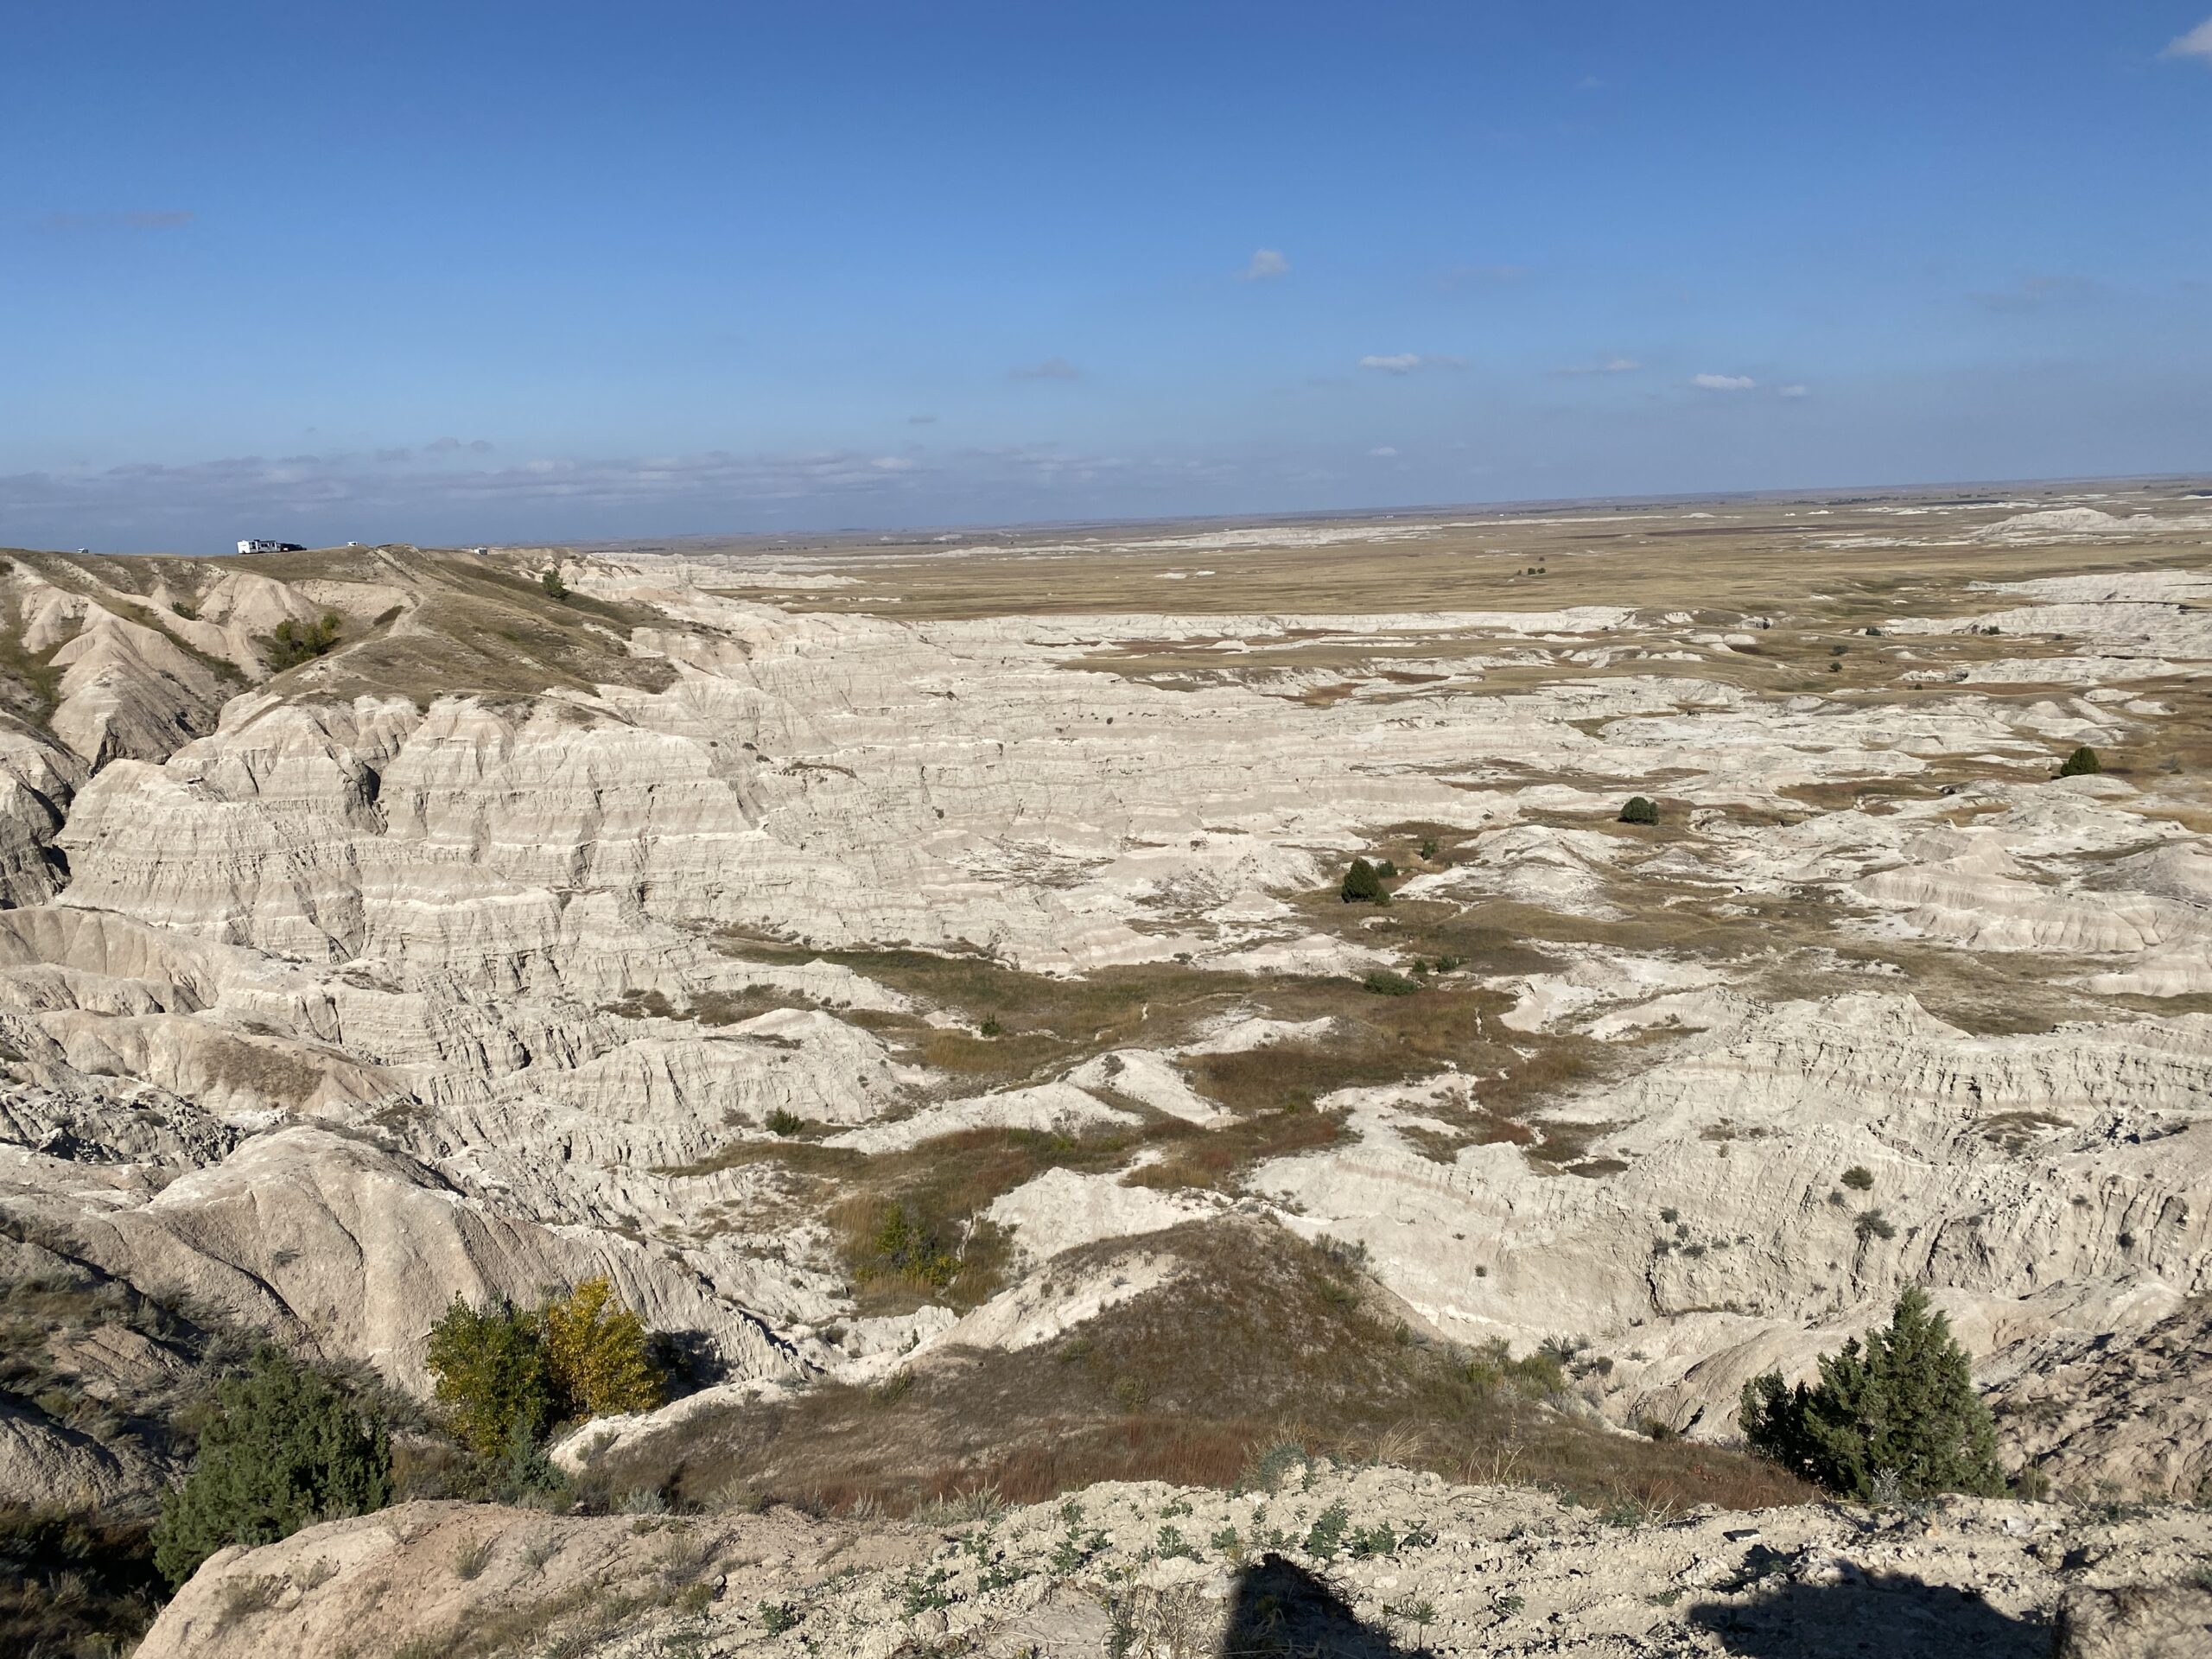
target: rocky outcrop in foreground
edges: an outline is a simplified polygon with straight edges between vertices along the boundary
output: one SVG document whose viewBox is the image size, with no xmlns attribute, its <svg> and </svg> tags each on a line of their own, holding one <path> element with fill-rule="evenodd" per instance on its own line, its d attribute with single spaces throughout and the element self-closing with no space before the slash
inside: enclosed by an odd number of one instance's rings
<svg viewBox="0 0 2212 1659">
<path fill-rule="evenodd" d="M 1232 1493 L 1151 1484 L 1097 1485 L 1071 1498 L 941 1527 L 813 1518 L 781 1508 L 764 1515 L 566 1516 L 455 1503 L 418 1503 L 310 1529 L 274 1547 L 214 1556 L 162 1614 L 138 1659 L 236 1659 L 278 1653 L 323 1659 L 373 1653 L 731 1654 L 1165 1656 L 1317 1651 L 1348 1655 L 1841 1655 L 2044 1659 L 2063 1622 L 2069 1656 L 2212 1652 L 2212 1600 L 2196 1581 L 2212 1541 L 2212 1515 L 2177 1508 L 2127 1512 L 1961 1498 L 1874 1513 L 1834 1505 L 1746 1513 L 1593 1513 L 1522 1489 L 1459 1486 L 1392 1467 L 1342 1470 L 1291 1464 L 1273 1489 Z"/>
</svg>

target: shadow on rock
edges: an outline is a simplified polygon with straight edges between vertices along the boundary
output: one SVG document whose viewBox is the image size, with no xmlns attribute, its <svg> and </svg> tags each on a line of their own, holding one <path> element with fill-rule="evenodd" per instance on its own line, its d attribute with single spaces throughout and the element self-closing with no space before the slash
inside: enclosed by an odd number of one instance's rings
<svg viewBox="0 0 2212 1659">
<path fill-rule="evenodd" d="M 1236 1577 L 1231 1593 L 1229 1620 L 1221 1650 L 1224 1659 L 1258 1659 L 1262 1656 L 1317 1656 L 1317 1659 L 1429 1659 L 1431 1649 L 1398 1645 L 1389 1634 L 1359 1619 L 1336 1591 L 1318 1575 L 1281 1556 L 1270 1553 L 1243 1568 Z"/>
<path fill-rule="evenodd" d="M 1969 1592 L 1899 1575 L 1871 1575 L 1827 1586 L 1788 1582 L 1750 1604 L 1705 1603 L 1688 1610 L 1685 1622 L 1715 1634 L 1728 1653 L 1756 1659 L 2048 1659 L 2052 1650 L 2052 1630 L 1999 1612 Z M 1757 1549 L 1746 1570 L 1756 1577 L 1764 1565 Z"/>
</svg>

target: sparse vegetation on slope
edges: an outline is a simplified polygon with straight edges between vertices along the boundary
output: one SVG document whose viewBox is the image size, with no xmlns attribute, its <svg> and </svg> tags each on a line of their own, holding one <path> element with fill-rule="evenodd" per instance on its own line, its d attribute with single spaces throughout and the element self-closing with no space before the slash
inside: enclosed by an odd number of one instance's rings
<svg viewBox="0 0 2212 1659">
<path fill-rule="evenodd" d="M 1061 1274 L 1106 1271 L 1128 1253 L 1172 1255 L 1185 1269 L 1171 1282 L 1109 1309 L 1055 1341 L 1023 1350 L 967 1352 L 912 1369 L 897 1390 L 823 1384 L 791 1399 L 692 1419 L 681 1439 L 609 1454 L 590 1479 L 607 1491 L 667 1487 L 677 1499 L 696 1502 L 741 1481 L 760 1497 L 906 1511 L 944 1496 L 988 1488 L 1007 1501 L 1031 1501 L 1102 1479 L 1157 1478 L 1228 1487 L 1264 1448 L 1293 1439 L 1310 1452 L 1358 1459 L 1370 1456 L 1476 1478 L 1549 1484 L 1599 1499 L 1744 1504 L 1800 1501 L 1808 1489 L 1775 1466 L 1714 1446 L 1633 1440 L 1586 1426 L 1540 1403 L 1562 1380 L 1554 1361 L 1468 1351 L 1417 1337 L 1357 1267 L 1357 1254 L 1311 1245 L 1273 1225 L 1238 1221 L 1188 1225 L 1137 1242 L 1088 1247 L 1055 1263 Z"/>
<path fill-rule="evenodd" d="M 124 1652 L 153 1619 L 168 1587 L 153 1562 L 145 1522 L 113 1520 L 87 1511 L 0 1501 L 0 1652 L 36 1659 L 62 1659 Z"/>
</svg>

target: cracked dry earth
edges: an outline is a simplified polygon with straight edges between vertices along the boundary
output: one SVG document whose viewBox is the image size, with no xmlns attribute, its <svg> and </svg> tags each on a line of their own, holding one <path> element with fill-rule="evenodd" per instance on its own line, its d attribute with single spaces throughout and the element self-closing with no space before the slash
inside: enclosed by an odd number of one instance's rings
<svg viewBox="0 0 2212 1659">
<path fill-rule="evenodd" d="M 691 1357 L 688 1393 L 656 1414 L 588 1424 L 556 1456 L 583 1481 L 702 1503 L 734 1484 L 840 1514 L 995 1484 L 1025 1499 L 1114 1474 L 1227 1481 L 1251 1437 L 1402 1427 L 1430 1465 L 1466 1478 L 1572 1433 L 1578 1491 L 1643 1503 L 1779 1501 L 1728 1445 L 1742 1382 L 1773 1366 L 1795 1376 L 1925 1283 L 1974 1357 L 2008 1461 L 2071 1499 L 2190 1503 L 2206 1493 L 2212 1185 L 2212 513 L 2200 492 L 2137 486 L 1999 499 L 1923 493 L 981 538 L 449 552 L 393 547 L 208 561 L 6 554 L 0 602 L 0 1263 L 20 1323 L 0 1384 L 0 1496 L 143 1512 L 177 1463 L 128 1413 L 202 1361 L 204 1345 L 144 1309 L 276 1340 L 424 1397 L 427 1325 L 452 1297 L 524 1299 L 598 1272 Z M 1553 1344 L 1565 1376 L 1482 1465 L 1435 1398 L 1342 1351 L 1376 1334 L 1426 1355 Z M 1560 1511 L 1582 1549 L 1688 1549 L 1698 1521 L 1617 1534 Z M 926 1234 L 944 1271 L 890 1273 L 872 1243 L 893 1211 Z M 336 649 L 272 676 L 262 641 L 334 613 Z M 1388 906 L 1341 904 L 1336 887 L 1353 855 L 1390 862 Z M 1839 1550 L 1863 1521 L 1811 1510 L 1758 1524 Z M 1256 1320 L 1236 1351 L 1177 1325 L 1207 1307 Z M 2030 1513 L 2000 1555 L 2088 1521 Z M 2047 1618 L 2057 1581 L 1991 1608 Z M 1632 793 L 1659 803 L 1656 827 L 1617 821 Z M 2085 744 L 2102 772 L 2053 776 Z"/>
</svg>

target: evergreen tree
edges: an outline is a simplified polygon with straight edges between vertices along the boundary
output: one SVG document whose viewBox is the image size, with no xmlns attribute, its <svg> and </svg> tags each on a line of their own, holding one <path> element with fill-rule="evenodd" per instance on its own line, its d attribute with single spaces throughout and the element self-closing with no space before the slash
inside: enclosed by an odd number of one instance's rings
<svg viewBox="0 0 2212 1659">
<path fill-rule="evenodd" d="M 2100 757 L 2093 747 L 2084 745 L 2076 748 L 2062 764 L 2057 773 L 2058 778 L 2098 774 L 2102 771 Z"/>
<path fill-rule="evenodd" d="M 154 1535 L 156 1565 L 173 1584 L 181 1584 L 207 1556 L 231 1544 L 255 1546 L 276 1542 L 315 1521 L 375 1511 L 391 1500 L 391 1464 L 388 1435 L 381 1421 L 359 1411 L 326 1378 L 269 1347 L 256 1354 L 245 1375 L 218 1390 L 218 1414 L 204 1432 L 188 1480 L 167 1494 Z"/>
<path fill-rule="evenodd" d="M 1377 868 L 1363 857 L 1356 857 L 1344 877 L 1340 890 L 1340 897 L 1344 903 L 1360 903 L 1388 904 L 1389 899 Z"/>
<path fill-rule="evenodd" d="M 1626 823 L 1643 825 L 1656 825 L 1660 820 L 1656 805 L 1647 798 L 1637 796 L 1630 798 L 1623 807 L 1618 816 L 1618 821 Z"/>
<path fill-rule="evenodd" d="M 1751 1449 L 1834 1491 L 1865 1501 L 1876 1496 L 1878 1477 L 1889 1477 L 1900 1497 L 1917 1498 L 1950 1491 L 1995 1496 L 2005 1491 L 1991 1415 L 1973 1387 L 1968 1360 L 1950 1334 L 1946 1319 L 1918 1287 L 1908 1287 L 1900 1296 L 1888 1329 L 1871 1333 L 1863 1347 L 1856 1338 L 1819 1362 L 1820 1383 L 1786 1388 L 1779 1372 L 1766 1373 L 1745 1385 L 1740 1417 Z"/>
</svg>

